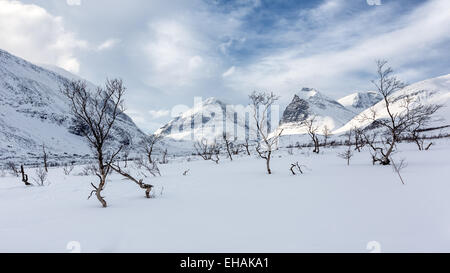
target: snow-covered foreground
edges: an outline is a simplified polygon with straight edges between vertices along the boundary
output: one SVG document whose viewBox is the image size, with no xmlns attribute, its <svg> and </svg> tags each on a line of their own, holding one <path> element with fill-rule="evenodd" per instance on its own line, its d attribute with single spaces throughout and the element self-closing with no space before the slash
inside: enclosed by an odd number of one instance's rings
<svg viewBox="0 0 450 273">
<path fill-rule="evenodd" d="M 209 161 L 176 162 L 160 166 L 163 176 L 150 180 L 157 186 L 155 199 L 146 199 L 142 190 L 132 183 L 114 175 L 103 193 L 110 207 L 103 209 L 95 198 L 85 200 L 91 190 L 90 181 L 96 181 L 94 177 L 76 176 L 77 169 L 69 176 L 64 176 L 62 169 L 50 169 L 50 186 L 26 188 L 15 176 L 0 177 L 0 252 L 68 252 L 66 245 L 72 241 L 79 241 L 83 252 L 368 252 L 367 243 L 377 241 L 383 252 L 419 252 L 450 251 L 450 140 L 443 140 L 430 151 L 420 153 L 413 144 L 403 144 L 394 158 L 407 158 L 408 166 L 403 173 L 407 185 L 403 186 L 391 167 L 372 166 L 368 151 L 356 154 L 349 168 L 344 161 L 336 156 L 339 149 L 328 149 L 319 155 L 310 154 L 305 150 L 294 150 L 294 156 L 280 150 L 273 160 L 273 176 L 265 175 L 264 161 L 251 157 L 243 157 L 231 162 L 223 158 L 219 165 Z M 310 167 L 304 175 L 292 176 L 289 171 L 290 163 L 297 161 Z M 181 174 L 187 169 L 191 169 L 186 177 Z M 27 170 L 31 176 L 34 170 Z"/>
</svg>

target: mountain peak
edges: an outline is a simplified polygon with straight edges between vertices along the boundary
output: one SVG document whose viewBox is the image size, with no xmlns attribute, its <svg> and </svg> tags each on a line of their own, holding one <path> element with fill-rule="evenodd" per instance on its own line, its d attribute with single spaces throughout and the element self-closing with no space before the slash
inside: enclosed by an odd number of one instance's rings
<svg viewBox="0 0 450 273">
<path fill-rule="evenodd" d="M 359 113 L 364 110 L 374 105 L 380 101 L 382 100 L 382 96 L 376 92 L 374 91 L 368 91 L 366 92 L 356 92 L 352 94 L 346 96 L 338 100 L 339 103 L 356 113 Z"/>
<path fill-rule="evenodd" d="M 330 130 L 338 126 L 341 126 L 350 120 L 354 115 L 354 113 L 346 108 L 336 101 L 328 97 L 321 94 L 320 92 L 313 88 L 309 88 L 303 87 L 301 91 L 294 95 L 292 102 L 286 107 L 282 117 L 281 124 L 286 134 L 294 133 L 294 134 L 302 130 L 299 125 L 302 121 L 310 118 L 313 116 L 317 117 L 318 126 L 323 126 L 327 125 Z"/>
</svg>

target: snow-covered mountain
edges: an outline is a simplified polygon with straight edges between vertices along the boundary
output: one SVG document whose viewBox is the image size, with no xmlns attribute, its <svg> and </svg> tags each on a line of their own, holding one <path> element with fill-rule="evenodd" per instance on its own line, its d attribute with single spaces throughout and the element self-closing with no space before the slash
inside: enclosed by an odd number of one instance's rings
<svg viewBox="0 0 450 273">
<path fill-rule="evenodd" d="M 341 127 L 354 117 L 356 113 L 353 112 L 342 105 L 338 102 L 322 94 L 316 90 L 311 88 L 304 88 L 295 95 L 291 103 L 286 108 L 283 114 L 278 130 L 283 129 L 283 135 L 302 134 L 306 132 L 306 129 L 301 124 L 302 121 L 315 117 L 315 121 L 321 131 L 326 126 L 331 130 Z"/>
<path fill-rule="evenodd" d="M 80 136 L 70 114 L 67 100 L 60 91 L 60 87 L 68 80 L 69 74 L 62 75 L 33 64 L 0 49 L 0 161 L 4 162 L 18 158 L 32 162 L 34 158 L 40 157 L 43 143 L 53 159 L 65 157 L 74 159 L 89 153 L 89 149 L 82 136 Z M 134 143 L 144 135 L 127 115 L 123 114 L 117 121 L 117 125 L 113 133 L 113 141 Z M 92 84 L 88 83 L 88 87 L 93 88 Z"/>
<path fill-rule="evenodd" d="M 224 132 L 233 137 L 234 136 L 243 139 L 249 134 L 248 125 L 245 114 L 243 112 L 244 107 L 240 108 L 234 105 L 228 105 L 216 98 L 212 97 L 202 101 L 197 102 L 194 107 L 182 113 L 154 133 L 161 134 L 167 139 L 182 141 L 196 141 L 204 138 L 210 141 L 221 138 Z"/>
<path fill-rule="evenodd" d="M 422 104 L 440 104 L 444 106 L 436 114 L 436 118 L 431 126 L 441 127 L 450 125 L 450 74 L 447 75 L 422 81 L 408 86 L 390 95 L 394 102 L 391 105 L 391 110 L 395 113 L 400 113 L 405 109 L 401 107 L 402 102 L 402 98 L 411 97 L 413 102 L 419 102 Z M 363 128 L 369 125 L 371 121 L 365 120 L 364 122 L 363 116 L 372 114 L 370 108 L 363 111 L 346 124 L 340 128 L 336 129 L 333 133 L 340 134 L 345 132 L 355 127 Z M 380 101 L 372 107 L 377 112 L 377 118 L 387 118 L 388 116 L 385 107 L 385 101 Z"/>
<path fill-rule="evenodd" d="M 342 98 L 337 100 L 337 102 L 338 102 L 345 107 L 353 112 L 358 113 L 359 113 L 374 105 L 380 101 L 382 100 L 382 96 L 378 93 L 374 91 L 369 91 L 367 92 L 357 92 L 346 96 Z"/>
</svg>

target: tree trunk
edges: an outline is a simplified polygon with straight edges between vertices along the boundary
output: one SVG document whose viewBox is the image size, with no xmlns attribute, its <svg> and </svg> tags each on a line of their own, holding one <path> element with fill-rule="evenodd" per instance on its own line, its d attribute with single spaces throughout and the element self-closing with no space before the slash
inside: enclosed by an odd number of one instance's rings
<svg viewBox="0 0 450 273">
<path fill-rule="evenodd" d="M 315 147 L 313 152 L 318 154 L 320 152 L 319 147 L 319 142 L 317 138 L 318 137 L 314 137 L 314 145 Z"/>
<path fill-rule="evenodd" d="M 103 189 L 104 185 L 103 181 L 98 187 L 97 191 L 96 192 L 96 196 L 99 201 L 102 205 L 103 208 L 106 208 L 107 206 L 107 204 L 103 197 L 101 196 L 101 192 Z"/>
<path fill-rule="evenodd" d="M 395 144 L 395 143 L 393 140 L 387 152 L 383 157 L 380 162 L 383 165 L 390 165 L 390 160 L 389 158 L 393 151 Z"/>
<path fill-rule="evenodd" d="M 106 172 L 105 167 L 103 163 L 103 154 L 100 148 L 98 151 L 98 160 L 100 176 L 100 182 L 96 190 L 96 196 L 99 201 L 102 205 L 103 209 L 107 207 L 107 204 L 104 198 L 101 196 L 101 192 L 105 186 L 107 173 Z"/>
<path fill-rule="evenodd" d="M 41 146 L 43 147 L 43 156 L 44 166 L 45 172 L 49 173 L 48 172 L 47 158 L 47 154 L 45 150 L 45 145 Z"/>
<path fill-rule="evenodd" d="M 270 167 L 271 151 L 269 151 L 268 154 L 266 161 L 266 165 L 268 174 L 272 174 Z"/>
</svg>

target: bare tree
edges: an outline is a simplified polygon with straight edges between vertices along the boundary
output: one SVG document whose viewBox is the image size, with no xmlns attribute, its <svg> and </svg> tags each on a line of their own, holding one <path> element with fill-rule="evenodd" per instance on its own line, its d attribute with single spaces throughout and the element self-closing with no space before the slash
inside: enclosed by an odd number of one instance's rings
<svg viewBox="0 0 450 273">
<path fill-rule="evenodd" d="M 47 158 L 47 154 L 45 148 L 45 144 L 42 145 L 43 153 L 43 158 L 44 168 L 45 172 L 48 172 Z"/>
<path fill-rule="evenodd" d="M 397 143 L 401 140 L 402 136 L 419 123 L 429 122 L 434 113 L 442 106 L 433 104 L 425 105 L 420 103 L 420 101 L 413 101 L 410 96 L 402 96 L 395 98 L 391 95 L 395 92 L 405 87 L 405 84 L 397 79 L 393 74 L 393 69 L 387 66 L 387 61 L 377 61 L 377 72 L 378 78 L 372 82 L 376 87 L 379 94 L 383 96 L 384 108 L 387 114 L 387 118 L 379 118 L 375 109 L 371 108 L 370 114 L 367 114 L 362 117 L 362 120 L 370 120 L 375 127 L 382 128 L 385 132 L 381 141 L 382 146 L 376 144 L 376 140 L 368 143 L 375 152 L 373 159 L 383 165 L 391 164 L 390 157 L 394 150 Z M 394 111 L 392 104 L 400 99 L 400 111 Z"/>
<path fill-rule="evenodd" d="M 249 148 L 249 142 L 248 138 L 246 138 L 245 143 L 242 144 L 245 148 L 248 156 L 252 155 L 251 154 Z"/>
<path fill-rule="evenodd" d="M 159 162 L 162 164 L 167 164 L 168 162 L 167 158 L 168 152 L 167 148 L 163 150 L 162 155 L 162 160 Z"/>
<path fill-rule="evenodd" d="M 322 134 L 324 138 L 324 147 L 326 147 L 328 143 L 328 139 L 332 136 L 331 130 L 329 129 L 327 125 L 325 125 L 322 130 Z"/>
<path fill-rule="evenodd" d="M 355 150 L 358 150 L 356 151 L 361 152 L 361 150 L 365 145 L 366 144 L 364 140 L 364 134 L 362 129 L 355 127 L 353 127 L 352 131 L 354 136 L 354 140 Z"/>
<path fill-rule="evenodd" d="M 249 96 L 253 110 L 253 117 L 256 123 L 256 129 L 261 141 L 258 142 L 256 149 L 257 152 L 260 157 L 266 160 L 266 165 L 267 173 L 271 174 L 270 164 L 271 156 L 275 147 L 278 143 L 279 138 L 283 131 L 283 129 L 273 134 L 272 137 L 269 137 L 269 129 L 267 117 L 268 113 L 272 106 L 279 98 L 279 96 L 277 96 L 273 93 L 257 92 L 255 91 Z"/>
<path fill-rule="evenodd" d="M 40 186 L 44 186 L 45 184 L 46 178 L 47 180 L 48 172 L 43 167 L 39 166 L 35 171 L 36 177 L 32 179 L 35 181 L 36 185 Z"/>
<path fill-rule="evenodd" d="M 146 136 L 142 139 L 140 143 L 144 150 L 148 159 L 149 163 L 153 163 L 152 155 L 156 147 L 155 146 L 163 137 L 162 135 L 158 135 L 154 134 L 152 135 Z"/>
<path fill-rule="evenodd" d="M 228 156 L 232 162 L 233 160 L 231 149 L 232 144 L 233 145 L 231 141 L 230 142 L 228 134 L 224 132 L 222 136 Z"/>
<path fill-rule="evenodd" d="M 82 130 L 82 133 L 90 145 L 96 158 L 98 167 L 95 174 L 99 178 L 99 182 L 97 186 L 91 183 L 94 189 L 89 197 L 94 193 L 103 207 L 107 207 L 107 201 L 100 195 L 106 184 L 107 177 L 111 170 L 111 164 L 124 146 L 116 147 L 108 141 L 111 137 L 111 132 L 117 118 L 124 112 L 123 97 L 126 89 L 123 85 L 122 80 L 116 79 L 111 80 L 107 80 L 105 87 L 98 87 L 95 92 L 91 93 L 86 86 L 86 82 L 80 81 L 72 81 L 65 84 L 62 91 L 65 96 L 69 99 L 71 111 L 77 121 L 83 124 L 86 129 Z"/>
<path fill-rule="evenodd" d="M 352 147 L 351 138 L 352 140 L 353 131 L 351 130 L 344 135 L 345 137 L 346 135 L 347 139 L 345 142 L 345 146 L 346 144 L 347 148 L 344 152 L 338 153 L 338 156 L 346 160 L 347 161 L 347 165 L 350 165 L 350 159 L 352 158 L 353 154 L 351 147 Z"/>
<path fill-rule="evenodd" d="M 198 155 L 205 160 L 210 160 L 218 164 L 219 162 L 220 147 L 218 146 L 216 141 L 211 142 L 213 143 L 208 143 L 207 139 L 203 139 L 194 143 L 194 147 L 196 151 L 197 156 Z"/>
<path fill-rule="evenodd" d="M 432 115 L 443 106 L 441 105 L 432 105 L 424 106 L 419 104 L 411 107 L 411 98 L 405 98 L 404 105 L 406 109 L 406 115 L 410 117 L 411 121 L 411 125 L 406 130 L 406 137 L 411 139 L 415 142 L 418 147 L 420 151 L 428 150 L 433 143 L 431 141 L 427 146 L 425 143 L 426 138 L 424 134 L 426 131 L 427 127 L 432 119 Z"/>
<path fill-rule="evenodd" d="M 301 122 L 301 125 L 305 127 L 307 131 L 308 134 L 312 140 L 314 145 L 314 149 L 313 152 L 318 154 L 320 151 L 320 144 L 318 136 L 319 126 L 315 124 L 316 118 L 316 116 L 312 116 L 310 119 L 306 119 Z"/>
</svg>

